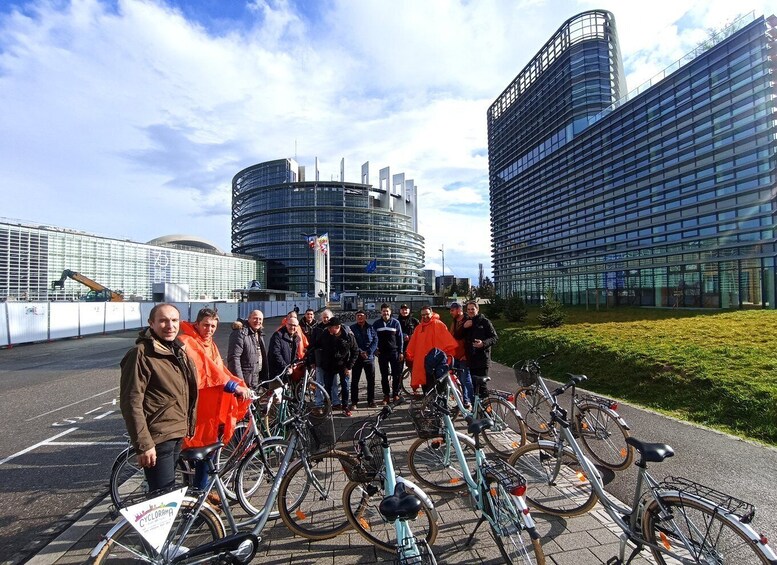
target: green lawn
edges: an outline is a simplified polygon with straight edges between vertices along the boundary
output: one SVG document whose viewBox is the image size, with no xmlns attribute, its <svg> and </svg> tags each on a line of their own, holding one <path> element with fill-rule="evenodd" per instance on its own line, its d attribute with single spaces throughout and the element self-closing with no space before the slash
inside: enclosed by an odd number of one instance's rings
<svg viewBox="0 0 777 565">
<path fill-rule="evenodd" d="M 568 373 L 585 373 L 589 378 L 586 388 L 745 437 L 777 445 L 777 311 L 706 312 L 682 310 L 621 308 L 598 311 L 566 307 L 567 320 L 561 328 L 544 329 L 535 324 L 538 310 L 532 309 L 527 322 L 515 324 L 499 320 L 494 321 L 501 340 L 493 352 L 494 360 L 510 365 L 521 359 L 535 357 L 552 350 L 557 350 L 556 356 L 542 367 L 544 375 L 560 380 Z"/>
</svg>

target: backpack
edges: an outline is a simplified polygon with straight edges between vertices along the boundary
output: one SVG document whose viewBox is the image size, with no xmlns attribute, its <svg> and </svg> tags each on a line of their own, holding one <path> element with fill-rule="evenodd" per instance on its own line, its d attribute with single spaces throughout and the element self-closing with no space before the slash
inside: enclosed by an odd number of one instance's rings
<svg viewBox="0 0 777 565">
<path fill-rule="evenodd" d="M 427 353 L 424 360 L 424 364 L 427 386 L 432 386 L 440 378 L 450 371 L 450 367 L 448 361 L 448 357 L 446 353 L 438 348 L 434 348 Z"/>
</svg>

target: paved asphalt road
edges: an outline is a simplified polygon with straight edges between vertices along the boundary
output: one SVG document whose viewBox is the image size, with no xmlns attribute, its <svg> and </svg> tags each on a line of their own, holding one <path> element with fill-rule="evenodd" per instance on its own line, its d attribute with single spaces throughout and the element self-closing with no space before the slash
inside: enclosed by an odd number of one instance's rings
<svg viewBox="0 0 777 565">
<path fill-rule="evenodd" d="M 123 446 L 123 423 L 115 405 L 119 375 L 118 362 L 134 341 L 135 331 L 87 338 L 20 346 L 0 351 L 0 520 L 0 558 L 4 564 L 23 562 L 54 537 L 87 508 L 105 495 L 112 461 Z M 755 523 L 757 529 L 772 538 L 777 534 L 777 495 L 772 487 L 777 467 L 777 451 L 622 404 L 620 411 L 632 427 L 633 435 L 643 440 L 667 442 L 674 447 L 677 455 L 665 463 L 651 466 L 654 476 L 677 474 L 715 486 L 756 504 L 759 510 Z M 622 498 L 629 498 L 632 473 L 627 470 L 611 480 L 608 488 Z M 494 388 L 513 389 L 514 382 L 510 368 L 497 366 L 492 372 Z M 217 333 L 217 341 L 224 355 L 228 330 L 226 323 Z M 274 330 L 279 320 L 268 320 L 268 326 Z"/>
</svg>

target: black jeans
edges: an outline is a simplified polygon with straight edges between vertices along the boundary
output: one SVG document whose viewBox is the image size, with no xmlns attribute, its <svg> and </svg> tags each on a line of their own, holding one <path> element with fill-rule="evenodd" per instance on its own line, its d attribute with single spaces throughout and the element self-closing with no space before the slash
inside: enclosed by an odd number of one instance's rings
<svg viewBox="0 0 777 565">
<path fill-rule="evenodd" d="M 176 467 L 182 444 L 182 438 L 164 441 L 155 446 L 157 459 L 155 466 L 144 468 L 145 476 L 148 484 L 149 492 L 167 488 L 174 486 L 176 477 Z"/>
<path fill-rule="evenodd" d="M 359 383 L 362 371 L 364 369 L 367 385 L 367 403 L 374 403 L 375 383 L 375 373 L 374 360 L 366 360 L 359 358 L 353 367 L 351 379 L 351 404 L 357 404 L 359 396 Z"/>
<path fill-rule="evenodd" d="M 401 364 L 399 361 L 399 354 L 395 351 L 394 353 L 384 354 L 380 355 L 378 359 L 381 376 L 381 380 L 382 390 L 384 397 L 391 396 L 399 396 L 400 392 L 401 378 Z M 389 388 L 389 367 L 392 378 L 391 383 L 391 388 Z"/>
</svg>

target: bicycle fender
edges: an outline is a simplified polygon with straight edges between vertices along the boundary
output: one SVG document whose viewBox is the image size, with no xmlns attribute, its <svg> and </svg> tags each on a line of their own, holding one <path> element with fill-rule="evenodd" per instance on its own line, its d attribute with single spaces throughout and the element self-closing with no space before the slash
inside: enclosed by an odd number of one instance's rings
<svg viewBox="0 0 777 565">
<path fill-rule="evenodd" d="M 465 443 L 474 450 L 475 448 L 475 444 L 474 439 L 470 436 L 458 431 L 456 431 L 456 435 L 461 443 Z"/>
<path fill-rule="evenodd" d="M 101 541 L 95 547 L 90 554 L 90 558 L 91 557 L 95 559 L 102 549 L 113 536 L 118 532 L 120 528 L 127 524 L 127 519 L 122 518 L 110 529 L 108 533 L 103 535 Z"/>
<path fill-rule="evenodd" d="M 431 499 L 421 488 L 405 477 L 398 475 L 396 475 L 396 483 L 404 483 L 407 488 L 411 489 L 416 496 L 424 502 L 424 504 L 434 512 L 433 518 L 436 522 L 439 516 L 439 515 Z"/>
<path fill-rule="evenodd" d="M 625 420 L 619 413 L 614 410 L 603 404 L 593 403 L 582 403 L 580 407 L 584 407 L 593 406 L 599 408 L 603 410 L 610 416 L 618 422 L 618 424 L 625 428 L 627 430 L 631 429 Z"/>
<path fill-rule="evenodd" d="M 275 435 L 277 436 L 271 436 L 265 437 L 260 439 L 260 445 L 263 445 L 267 443 L 274 442 L 288 443 L 286 439 L 284 437 Z"/>
<path fill-rule="evenodd" d="M 733 525 L 743 533 L 754 545 L 758 545 L 765 553 L 770 561 L 777 562 L 777 553 L 767 544 L 762 542 L 762 536 L 757 532 L 748 524 L 742 523 L 736 515 L 726 511 L 707 499 L 698 496 L 691 493 L 674 490 L 659 490 L 659 496 L 669 496 L 685 500 L 690 500 L 709 509 L 713 513 L 717 512 L 730 519 Z"/>
</svg>

